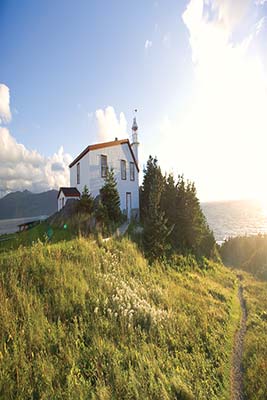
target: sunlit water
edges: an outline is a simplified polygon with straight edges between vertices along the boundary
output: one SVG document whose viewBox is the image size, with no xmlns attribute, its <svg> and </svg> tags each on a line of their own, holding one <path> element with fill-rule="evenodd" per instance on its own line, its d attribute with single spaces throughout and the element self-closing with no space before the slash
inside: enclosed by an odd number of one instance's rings
<svg viewBox="0 0 267 400">
<path fill-rule="evenodd" d="M 9 233 L 13 233 L 18 231 L 18 225 L 22 223 L 27 222 L 38 220 L 42 220 L 47 218 L 47 216 L 38 216 L 36 217 L 21 218 L 13 219 L 8 219 L 0 220 L 0 235 L 2 234 Z"/>
<path fill-rule="evenodd" d="M 258 233 L 267 233 L 267 201 L 266 206 L 260 202 L 252 201 L 229 201 L 227 202 L 220 202 L 202 203 L 201 205 L 210 227 L 213 231 L 217 242 L 221 242 L 226 238 L 232 236 L 257 234 Z M 6 233 L 12 233 L 18 231 L 18 224 L 35 220 L 47 218 L 45 216 L 39 216 L 35 217 L 0 220 L 0 235 Z"/>
<path fill-rule="evenodd" d="M 255 201 L 229 201 L 227 202 L 220 202 L 202 203 L 201 205 L 210 227 L 214 233 L 216 241 L 221 242 L 230 236 L 249 235 L 260 233 L 267 233 L 267 201 L 266 204 Z"/>
</svg>

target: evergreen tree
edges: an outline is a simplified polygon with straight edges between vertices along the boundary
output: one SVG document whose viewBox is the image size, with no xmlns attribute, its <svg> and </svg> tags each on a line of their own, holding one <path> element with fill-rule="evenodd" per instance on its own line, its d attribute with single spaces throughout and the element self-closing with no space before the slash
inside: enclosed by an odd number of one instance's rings
<svg viewBox="0 0 267 400">
<path fill-rule="evenodd" d="M 167 225 L 167 220 L 165 216 L 164 212 L 161 211 L 160 205 L 160 201 L 161 195 L 160 190 L 156 181 L 154 181 L 150 191 L 149 192 L 148 204 L 144 221 L 143 241 L 145 253 L 150 262 L 156 259 L 159 259 L 165 256 L 169 248 L 168 239 L 169 233 L 170 235 L 170 230 Z"/>
<path fill-rule="evenodd" d="M 144 221 L 148 212 L 149 204 L 150 192 L 153 188 L 154 181 L 157 182 L 158 191 L 158 195 L 161 196 L 162 191 L 163 187 L 164 179 L 162 175 L 160 167 L 158 165 L 158 160 L 150 155 L 145 169 L 143 170 L 144 174 L 143 183 L 140 190 L 140 216 L 142 221 Z"/>
<path fill-rule="evenodd" d="M 114 172 L 111 168 L 111 170 L 108 170 L 104 185 L 100 190 L 100 195 L 103 206 L 106 208 L 109 220 L 115 222 L 119 222 L 121 218 L 120 203 L 120 199 L 119 194 L 117 188 L 117 184 L 114 176 Z"/>
<path fill-rule="evenodd" d="M 183 252 L 192 252 L 198 255 L 210 255 L 215 243 L 213 235 L 209 228 L 197 197 L 196 189 L 194 183 L 189 181 L 185 182 L 183 176 L 179 176 L 177 186 L 176 222 L 173 234 L 173 241 L 175 242 L 178 249 Z"/>
<path fill-rule="evenodd" d="M 161 198 L 161 208 L 164 212 L 168 222 L 168 226 L 172 232 L 174 228 L 176 223 L 176 208 L 177 194 L 177 190 L 174 178 L 172 174 L 168 174 L 170 175 L 164 177 L 163 190 Z M 173 247 L 174 246 L 173 239 L 173 234 L 172 236 L 171 234 L 169 239 L 172 246 Z"/>
<path fill-rule="evenodd" d="M 95 213 L 96 219 L 98 223 L 102 224 L 102 226 L 106 226 L 106 228 L 109 224 L 109 220 L 108 213 L 106 206 L 104 206 L 101 200 L 100 200 L 97 205 L 96 210 L 95 208 Z"/>
<path fill-rule="evenodd" d="M 168 238 L 170 231 L 167 225 L 167 220 L 164 213 L 161 209 L 161 198 L 164 185 L 164 181 L 157 159 L 150 156 L 145 170 L 144 171 L 144 178 L 141 190 L 141 202 L 142 218 L 144 225 L 143 243 L 145 252 L 147 257 L 150 261 L 163 257 L 166 253 L 169 247 Z"/>
<path fill-rule="evenodd" d="M 197 197 L 196 189 L 194 183 L 189 181 L 185 181 L 182 175 L 178 176 L 178 180 L 176 185 L 173 175 L 163 177 L 157 159 L 150 156 L 144 171 L 144 178 L 142 186 L 140 190 L 141 206 L 141 216 L 144 227 L 144 245 L 145 251 L 149 259 L 159 258 L 165 254 L 168 249 L 184 253 L 193 253 L 197 255 L 202 255 L 209 256 L 213 253 L 215 242 L 213 234 L 209 228 Z"/>
<path fill-rule="evenodd" d="M 94 202 L 93 198 L 89 192 L 88 188 L 85 184 L 82 194 L 82 195 L 79 202 L 78 203 L 78 207 L 79 211 L 80 211 L 91 214 L 93 210 Z"/>
</svg>

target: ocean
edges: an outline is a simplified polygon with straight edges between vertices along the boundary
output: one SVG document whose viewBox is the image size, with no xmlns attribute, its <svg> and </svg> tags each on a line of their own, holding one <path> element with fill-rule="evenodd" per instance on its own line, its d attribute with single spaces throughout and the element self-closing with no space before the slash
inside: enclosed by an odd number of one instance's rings
<svg viewBox="0 0 267 400">
<path fill-rule="evenodd" d="M 267 233 L 267 202 L 264 204 L 258 201 L 251 201 L 232 201 L 218 202 L 202 203 L 201 206 L 210 227 L 213 230 L 215 238 L 218 243 L 222 243 L 227 238 L 242 235 L 252 235 L 260 233 Z"/>
<path fill-rule="evenodd" d="M 267 233 L 267 201 L 265 206 L 260 203 L 261 202 L 254 201 L 227 201 L 223 202 L 200 203 L 210 228 L 213 230 L 216 241 L 219 243 L 223 242 L 227 237 L 242 235 L 250 235 L 260 233 Z M 16 219 L 0 220 L 0 234 L 17 232 L 18 228 L 18 224 L 37 219 L 43 219 L 47 216 L 36 216 L 38 217 L 22 218 Z"/>
</svg>

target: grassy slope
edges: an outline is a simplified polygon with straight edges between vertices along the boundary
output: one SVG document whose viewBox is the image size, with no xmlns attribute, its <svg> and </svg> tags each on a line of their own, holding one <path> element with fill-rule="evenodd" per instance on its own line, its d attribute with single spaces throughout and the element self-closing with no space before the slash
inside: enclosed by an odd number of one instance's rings
<svg viewBox="0 0 267 400">
<path fill-rule="evenodd" d="M 66 229 L 52 226 L 43 221 L 43 222 L 31 229 L 23 232 L 10 234 L 0 235 L 0 254 L 9 250 L 13 250 L 17 249 L 21 246 L 31 246 L 33 242 L 41 241 L 45 243 L 48 239 L 48 234 L 50 238 L 49 240 L 52 244 L 58 242 L 62 240 L 69 240 L 74 238 L 73 230 L 68 227 Z M 10 239 L 6 240 L 1 241 L 1 239 Z"/>
<path fill-rule="evenodd" d="M 236 279 L 232 272 L 220 266 L 208 264 L 206 270 L 177 272 L 172 268 L 149 267 L 136 247 L 127 240 L 97 243 L 89 239 L 77 239 L 53 244 L 36 243 L 28 248 L 21 248 L 0 254 L 0 398 L 7 399 L 89 399 L 215 399 L 229 399 L 229 373 L 233 334 L 239 311 L 236 294 Z"/>
<path fill-rule="evenodd" d="M 266 400 L 267 396 L 267 282 L 259 281 L 247 274 L 243 273 L 244 281 L 244 296 L 246 301 L 248 314 L 247 325 L 247 329 L 244 346 L 244 364 L 245 374 L 244 381 L 246 398 L 252 400 Z"/>
</svg>

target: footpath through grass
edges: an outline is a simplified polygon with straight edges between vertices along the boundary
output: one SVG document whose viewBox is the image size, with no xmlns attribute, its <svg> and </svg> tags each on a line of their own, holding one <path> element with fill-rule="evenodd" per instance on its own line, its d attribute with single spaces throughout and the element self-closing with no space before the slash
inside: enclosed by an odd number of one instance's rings
<svg viewBox="0 0 267 400">
<path fill-rule="evenodd" d="M 245 373 L 244 378 L 244 388 L 246 398 L 250 400 L 267 400 L 267 282 L 263 281 L 257 280 L 250 275 L 242 272 L 243 279 L 244 295 L 247 311 L 247 329 L 245 337 L 243 363 Z"/>
<path fill-rule="evenodd" d="M 51 244 L 37 242 L 29 247 L 0 253 L 0 399 L 7 399 L 172 399 L 229 399 L 231 353 L 234 333 L 233 322 L 236 318 L 236 275 L 223 267 L 207 261 L 200 268 L 193 259 L 179 258 L 175 268 L 159 266 L 150 267 L 132 242 L 125 239 L 103 243 L 87 239 L 77 239 Z"/>
</svg>

